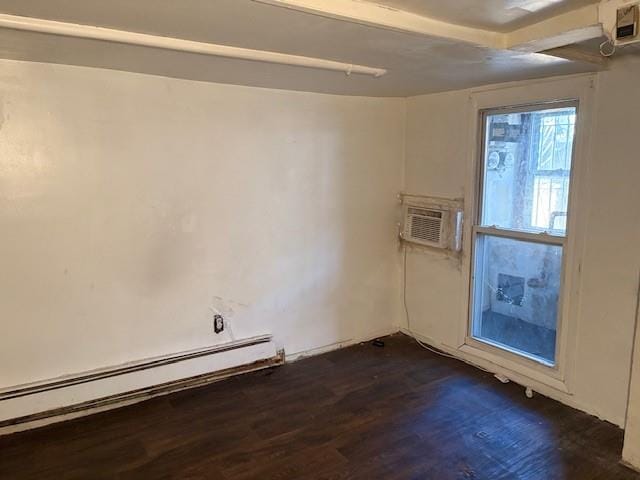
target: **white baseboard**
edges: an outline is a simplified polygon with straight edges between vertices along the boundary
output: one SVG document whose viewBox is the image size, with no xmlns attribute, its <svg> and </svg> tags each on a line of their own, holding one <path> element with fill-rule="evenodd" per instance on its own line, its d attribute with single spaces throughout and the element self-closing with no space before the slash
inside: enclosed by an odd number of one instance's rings
<svg viewBox="0 0 640 480">
<path fill-rule="evenodd" d="M 624 448 L 622 454 L 622 463 L 627 467 L 635 471 L 640 472 L 640 447 L 636 444 L 631 443 L 632 439 L 628 438 L 628 431 L 625 439 L 625 443 Z"/>
<path fill-rule="evenodd" d="M 11 433 L 134 403 L 178 390 L 202 385 L 234 374 L 266 367 L 277 364 L 279 356 L 271 336 L 261 336 L 199 350 L 185 352 L 67 376 L 30 384 L 0 389 L 0 435 Z"/>
<path fill-rule="evenodd" d="M 640 473 L 640 458 L 630 460 L 625 458 L 624 459 L 624 455 L 623 458 L 621 462 L 624 466 L 636 472 Z"/>
<path fill-rule="evenodd" d="M 179 353 L 61 377 L 39 382 L 0 389 L 0 436 L 105 411 L 140 402 L 158 396 L 211 383 L 233 375 L 281 364 L 284 362 L 283 354 L 278 352 L 270 335 L 237 341 L 207 349 Z M 350 339 L 319 347 L 286 355 L 286 362 L 292 362 L 399 332 L 399 327 L 393 326 L 388 328 L 370 332 L 357 339 Z"/>
</svg>

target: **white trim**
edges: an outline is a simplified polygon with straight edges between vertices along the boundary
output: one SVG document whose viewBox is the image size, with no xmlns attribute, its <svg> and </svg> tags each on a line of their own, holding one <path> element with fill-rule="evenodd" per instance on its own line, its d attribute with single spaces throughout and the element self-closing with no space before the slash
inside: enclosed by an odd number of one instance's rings
<svg viewBox="0 0 640 480">
<path fill-rule="evenodd" d="M 492 87 L 471 91 L 469 99 L 470 133 L 470 154 L 465 191 L 465 218 L 473 220 L 465 223 L 462 272 L 463 291 L 467 292 L 466 308 L 462 309 L 459 332 L 458 347 L 465 346 L 464 352 L 478 358 L 481 351 L 484 359 L 493 362 L 500 362 L 507 373 L 534 379 L 539 383 L 558 391 L 573 393 L 574 356 L 579 302 L 580 265 L 584 248 L 583 244 L 587 213 L 582 209 L 572 208 L 578 198 L 583 198 L 582 190 L 586 184 L 590 133 L 592 126 L 593 91 L 596 85 L 596 75 L 588 75 L 529 83 L 525 85 L 508 84 L 500 88 Z M 471 268 L 473 253 L 474 224 L 477 217 L 478 175 L 481 152 L 479 139 L 482 134 L 481 111 L 553 102 L 575 101 L 579 103 L 579 124 L 576 131 L 569 204 L 570 214 L 568 221 L 564 252 L 563 283 L 555 367 L 551 368 L 542 364 L 534 365 L 529 358 L 515 358 L 515 354 L 508 352 L 497 353 L 496 348 L 473 340 L 469 334 L 471 307 Z"/>
<path fill-rule="evenodd" d="M 199 388 L 215 382 L 221 381 L 234 376 L 262 370 L 273 367 L 282 363 L 266 363 L 252 363 L 245 366 L 241 371 L 217 375 L 213 374 L 196 382 L 190 383 L 186 378 L 184 383 L 178 382 L 169 386 L 165 385 L 144 395 L 140 395 L 133 398 L 129 398 L 126 391 L 122 398 L 116 401 L 95 407 L 81 408 L 70 413 L 48 416 L 44 418 L 25 422 L 0 428 L 0 436 L 8 435 L 14 433 L 33 429 L 52 424 L 66 421 L 139 403 L 158 397 L 167 395 L 194 388 Z"/>
<path fill-rule="evenodd" d="M 0 428 L 0 437 L 16 433 L 30 430 L 83 417 L 135 404 L 153 398 L 153 396 L 148 397 L 143 399 L 127 400 L 114 404 L 102 407 L 71 413 L 67 415 L 61 415 L 19 424 Z"/>
<path fill-rule="evenodd" d="M 478 225 L 474 225 L 474 233 L 476 233 L 499 237 L 504 237 L 517 240 L 563 246 L 567 238 L 555 235 L 551 235 L 545 232 L 538 233 L 534 233 L 523 231 L 513 230 L 495 227 L 487 227 Z"/>
<path fill-rule="evenodd" d="M 119 43 L 212 56 L 309 68 L 343 72 L 348 75 L 357 74 L 372 76 L 376 78 L 383 76 L 387 73 L 386 69 L 346 63 L 317 58 L 236 47 L 140 33 L 101 27 L 4 14 L 0 14 L 0 28 L 42 33 L 71 37 Z"/>
<path fill-rule="evenodd" d="M 0 388 L 0 402 L 5 401 L 7 397 L 31 395 L 43 391 L 48 391 L 54 388 L 62 388 L 89 381 L 95 381 L 103 378 L 130 373 L 190 359 L 222 353 L 230 350 L 242 348 L 260 343 L 267 343 L 272 341 L 272 335 L 266 334 L 244 339 L 240 339 L 203 348 L 190 350 L 167 355 L 157 356 L 97 369 L 64 375 L 53 378 L 12 386 Z"/>
<path fill-rule="evenodd" d="M 636 472 L 640 473 L 640 456 L 636 457 L 638 458 L 631 457 L 631 459 L 623 457 L 620 463 L 630 469 Z"/>
<path fill-rule="evenodd" d="M 0 402 L 3 407 L 0 411 L 0 420 L 17 417 L 75 403 L 84 399 L 102 397 L 108 394 L 121 391 L 125 393 L 147 385 L 152 385 L 176 378 L 185 378 L 237 366 L 247 365 L 277 356 L 276 345 L 270 339 L 263 343 L 220 353 L 216 355 L 194 359 L 141 372 L 126 374 L 127 387 L 123 387 L 123 381 L 111 378 L 69 387 L 51 392 L 44 392 Z M 0 436 L 39 427 L 133 404 L 176 391 L 154 394 L 132 400 L 125 399 L 113 404 L 0 428 Z M 293 362 L 378 338 L 398 333 L 400 327 L 392 326 L 387 328 L 370 332 L 357 339 L 350 339 L 323 346 L 286 355 L 286 362 Z M 264 338 L 264 336 L 238 341 L 239 345 L 246 342 Z M 69 399 L 62 402 L 56 402 L 61 396 Z M 214 366 L 207 358 L 216 360 Z M 46 382 L 38 382 L 30 385 L 39 385 Z M 10 415 L 10 408 L 14 409 Z"/>
<path fill-rule="evenodd" d="M 570 393 L 561 375 L 561 373 L 554 365 L 547 365 L 518 353 L 515 353 L 507 349 L 486 343 L 472 337 L 468 337 L 466 344 L 460 347 L 460 350 L 476 357 L 481 358 L 503 367 L 512 372 L 516 372 L 528 378 L 544 384 L 559 391 L 566 393 Z"/>
</svg>

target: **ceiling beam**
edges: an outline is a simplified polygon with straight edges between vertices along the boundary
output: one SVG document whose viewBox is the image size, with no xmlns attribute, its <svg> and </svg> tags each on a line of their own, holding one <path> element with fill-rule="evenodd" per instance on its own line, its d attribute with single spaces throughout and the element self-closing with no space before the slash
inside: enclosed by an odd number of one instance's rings
<svg viewBox="0 0 640 480">
<path fill-rule="evenodd" d="M 505 34 L 506 42 L 506 48 L 519 51 L 532 52 L 539 52 L 572 44 L 599 37 L 603 35 L 603 29 L 600 21 L 598 4 L 592 4 L 548 19 L 513 31 Z"/>
<path fill-rule="evenodd" d="M 603 56 L 598 52 L 592 52 L 581 49 L 575 46 L 568 45 L 566 46 L 560 47 L 540 52 L 539 53 L 576 62 L 581 62 L 591 64 L 601 69 L 606 69 L 609 65 L 609 58 Z"/>
<path fill-rule="evenodd" d="M 539 52 L 602 36 L 603 32 L 599 17 L 598 4 L 592 4 L 510 32 L 504 33 L 463 26 L 421 15 L 376 4 L 372 1 L 352 0 L 252 0 L 256 2 L 290 9 L 316 15 L 369 26 L 373 27 L 467 43 L 493 49 L 506 49 L 529 52 Z"/>
<path fill-rule="evenodd" d="M 450 40 L 498 49 L 504 48 L 504 36 L 497 32 L 458 25 L 405 11 L 392 8 L 365 1 L 347 0 L 252 0 L 256 2 L 290 9 L 320 16 L 378 28 L 431 37 L 445 38 Z"/>
</svg>

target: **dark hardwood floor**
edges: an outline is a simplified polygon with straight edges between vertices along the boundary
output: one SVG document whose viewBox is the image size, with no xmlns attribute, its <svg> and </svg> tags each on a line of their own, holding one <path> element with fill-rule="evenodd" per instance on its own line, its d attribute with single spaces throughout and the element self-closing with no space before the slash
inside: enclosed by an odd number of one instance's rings
<svg viewBox="0 0 640 480">
<path fill-rule="evenodd" d="M 259 372 L 61 424 L 0 438 L 0 479 L 306 479 L 414 479 L 587 480 L 640 479 L 638 475 L 618 464 L 624 435 L 620 429 L 538 395 L 529 401 L 519 385 L 498 383 L 492 376 L 462 363 L 434 355 L 401 334 L 387 338 L 385 349 L 365 344 L 300 361 L 269 371 Z"/>
</svg>

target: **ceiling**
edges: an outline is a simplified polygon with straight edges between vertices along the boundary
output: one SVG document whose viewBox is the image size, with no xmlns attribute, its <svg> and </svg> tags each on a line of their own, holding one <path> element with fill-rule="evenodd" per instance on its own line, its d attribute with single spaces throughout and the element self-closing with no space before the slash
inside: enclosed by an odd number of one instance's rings
<svg viewBox="0 0 640 480">
<path fill-rule="evenodd" d="M 598 0 L 448 0 L 372 0 L 374 3 L 422 15 L 440 19 L 449 22 L 494 31 L 505 32 L 541 21 L 586 5 L 598 3 Z"/>
<path fill-rule="evenodd" d="M 216 57 L 100 41 L 5 29 L 0 29 L 0 58 L 89 66 L 214 82 L 339 94 L 377 96 L 404 96 L 458 89 L 491 83 L 590 71 L 596 68 L 591 64 L 543 55 L 491 49 L 434 37 L 427 37 L 372 27 L 244 0 L 0 0 L 0 13 L 28 16 L 206 42 L 315 57 L 388 69 L 386 76 L 376 78 L 295 67 Z M 525 20 L 520 12 L 516 15 L 505 6 L 525 3 L 524 0 L 382 0 L 384 4 L 436 15 L 451 21 L 491 27 L 505 26 Z M 584 0 L 559 1 L 553 8 L 562 9 L 584 4 Z M 529 19 L 539 19 L 546 10 L 530 14 Z M 504 7 L 491 10 L 487 4 Z"/>
</svg>

